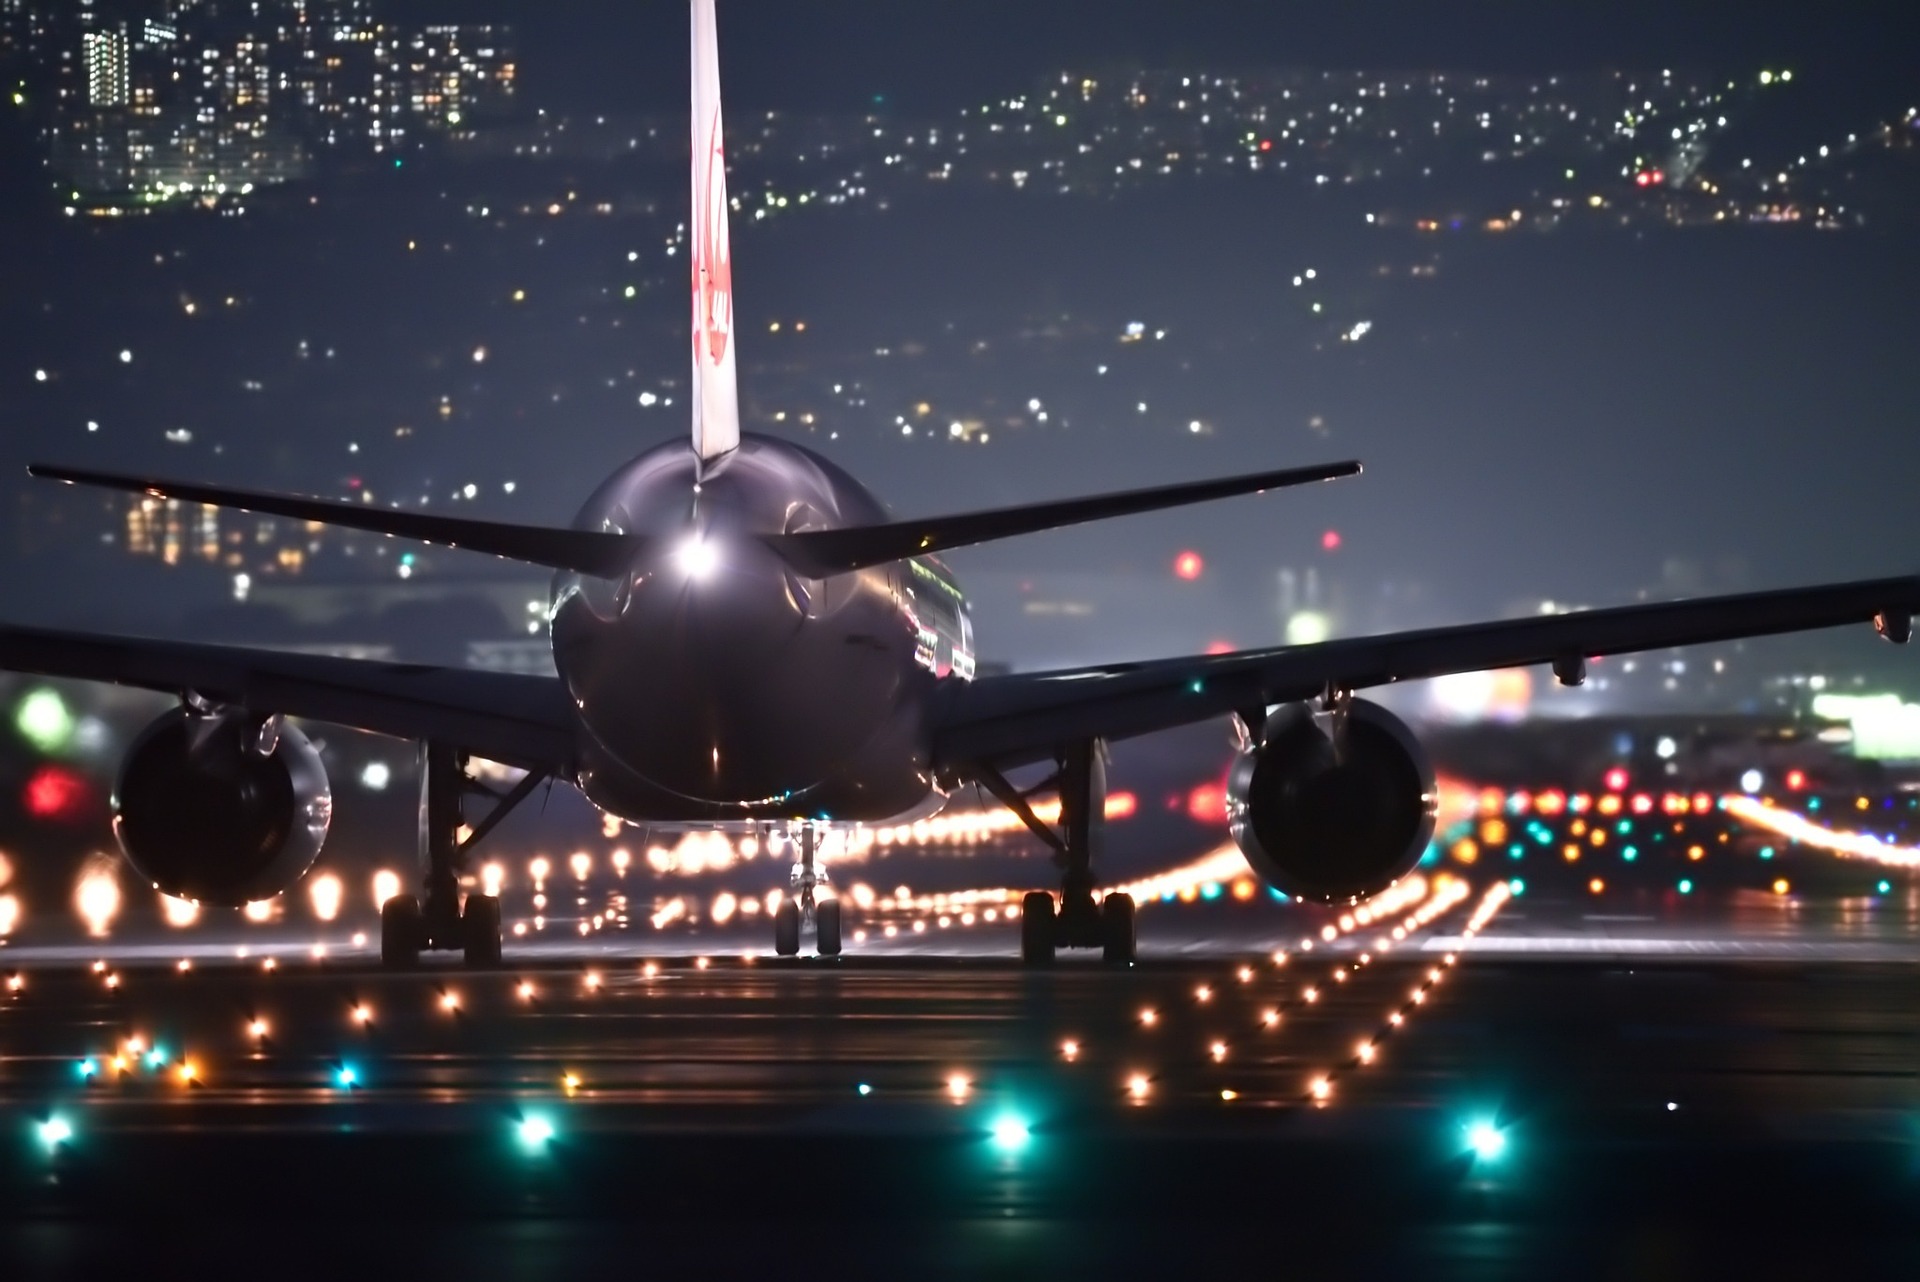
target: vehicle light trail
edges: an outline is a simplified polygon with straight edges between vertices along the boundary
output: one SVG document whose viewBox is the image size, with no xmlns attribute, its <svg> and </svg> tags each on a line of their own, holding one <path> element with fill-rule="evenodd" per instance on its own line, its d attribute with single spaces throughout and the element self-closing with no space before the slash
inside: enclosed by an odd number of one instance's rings
<svg viewBox="0 0 1920 1282">
<path fill-rule="evenodd" d="M 1856 858 L 1887 866 L 1908 869 L 1920 868 L 1920 847 L 1895 845 L 1870 834 L 1835 829 L 1816 823 L 1802 815 L 1773 805 L 1761 799 L 1737 795 L 1722 799 L 1727 814 L 1791 840 L 1846 858 Z"/>
</svg>

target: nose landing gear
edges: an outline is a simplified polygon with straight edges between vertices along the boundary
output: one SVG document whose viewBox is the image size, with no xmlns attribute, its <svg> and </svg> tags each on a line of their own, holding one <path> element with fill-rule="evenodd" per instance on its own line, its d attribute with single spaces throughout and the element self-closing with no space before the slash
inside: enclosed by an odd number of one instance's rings
<svg viewBox="0 0 1920 1282">
<path fill-rule="evenodd" d="M 817 954 L 821 956 L 837 956 L 842 950 L 841 914 L 839 900 L 833 896 L 819 897 L 815 892 L 828 881 L 826 872 L 815 865 L 819 829 L 811 823 L 800 828 L 800 860 L 794 864 L 790 875 L 789 892 L 774 913 L 775 952 L 781 956 L 797 956 L 803 923 L 814 927 Z"/>
</svg>

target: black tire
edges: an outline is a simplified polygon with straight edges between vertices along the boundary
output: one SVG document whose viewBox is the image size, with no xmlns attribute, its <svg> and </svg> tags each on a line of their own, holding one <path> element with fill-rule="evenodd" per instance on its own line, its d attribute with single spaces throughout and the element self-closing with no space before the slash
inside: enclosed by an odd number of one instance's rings
<svg viewBox="0 0 1920 1282">
<path fill-rule="evenodd" d="M 424 918 L 418 898 L 410 893 L 390 897 L 381 907 L 381 959 L 383 967 L 390 970 L 409 970 L 417 968 L 425 935 Z"/>
<path fill-rule="evenodd" d="M 1105 963 L 1131 965 L 1136 960 L 1136 907 L 1131 896 L 1124 893 L 1111 893 L 1105 896 L 1101 904 L 1102 957 Z"/>
<path fill-rule="evenodd" d="M 1054 961 L 1056 948 L 1055 906 L 1053 896 L 1046 892 L 1034 891 L 1023 896 L 1021 911 L 1021 957 L 1024 964 L 1031 966 L 1049 965 Z"/>
<path fill-rule="evenodd" d="M 477 893 L 467 895 L 461 921 L 465 965 L 470 968 L 480 969 L 498 967 L 501 962 L 502 952 L 501 907 L 499 897 Z"/>
<path fill-rule="evenodd" d="M 816 906 L 816 949 L 819 956 L 838 956 L 842 950 L 841 911 L 837 898 L 828 898 L 818 902 Z"/>
<path fill-rule="evenodd" d="M 781 956 L 796 956 L 799 950 L 800 913 L 797 901 L 784 898 L 774 914 L 775 952 Z"/>
</svg>

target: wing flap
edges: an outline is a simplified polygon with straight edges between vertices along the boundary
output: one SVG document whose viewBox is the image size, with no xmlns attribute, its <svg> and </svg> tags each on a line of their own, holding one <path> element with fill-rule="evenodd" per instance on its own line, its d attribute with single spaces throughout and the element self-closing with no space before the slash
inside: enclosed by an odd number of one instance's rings
<svg viewBox="0 0 1920 1282">
<path fill-rule="evenodd" d="M 567 694 L 558 679 L 275 651 L 0 625 L 0 669 L 46 676 L 91 680 L 173 693 L 192 691 L 217 702 L 338 724 L 409 740 L 440 739 L 483 757 L 519 767 L 569 774 L 575 749 Z"/>
<path fill-rule="evenodd" d="M 936 718 L 935 762 L 946 767 L 980 760 L 1008 766 L 1052 756 L 1056 747 L 1077 739 L 1129 737 L 1236 711 L 1311 698 L 1333 685 L 1355 690 L 1466 671 L 1523 666 L 1869 622 L 1882 613 L 1920 614 L 1920 577 L 1901 577 L 1631 606 L 1345 639 L 1318 644 L 981 679 L 950 691 Z"/>
<path fill-rule="evenodd" d="M 602 577 L 618 577 L 644 547 L 644 540 L 632 535 L 529 526 L 426 514 L 331 500 L 268 493 L 33 463 L 28 473 L 39 478 L 226 507 L 304 521 L 313 521 L 491 554 L 526 563 Z"/>
</svg>

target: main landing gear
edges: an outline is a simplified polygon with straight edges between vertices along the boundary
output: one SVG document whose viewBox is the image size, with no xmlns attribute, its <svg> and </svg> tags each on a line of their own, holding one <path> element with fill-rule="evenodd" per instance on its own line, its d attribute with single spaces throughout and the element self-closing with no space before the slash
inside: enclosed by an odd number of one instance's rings
<svg viewBox="0 0 1920 1282">
<path fill-rule="evenodd" d="M 387 969 L 412 969 L 418 965 L 423 950 L 461 950 L 468 967 L 496 967 L 501 961 L 501 905 L 497 896 L 479 893 L 460 894 L 460 875 L 465 871 L 470 850 L 545 779 L 544 774 L 530 773 L 503 796 L 467 774 L 465 755 L 442 743 L 428 742 L 421 747 L 421 789 L 418 857 L 423 879 L 423 896 L 404 892 L 389 899 L 381 906 L 381 960 Z M 497 805 L 462 839 L 464 799 L 474 792 L 494 797 Z"/>
<path fill-rule="evenodd" d="M 1036 817 L 1027 798 L 990 767 L 978 770 L 979 781 L 1055 851 L 1055 860 L 1063 873 L 1059 901 L 1046 891 L 1034 891 L 1023 896 L 1021 916 L 1021 953 L 1023 962 L 1033 966 L 1051 964 L 1059 948 L 1100 948 L 1104 962 L 1130 965 L 1136 958 L 1135 904 L 1130 895 L 1115 891 L 1095 899 L 1092 863 L 1103 842 L 1106 783 L 1102 744 L 1095 739 L 1071 744 L 1062 755 L 1057 773 L 1037 790 L 1056 786 L 1061 803 L 1060 832 L 1056 833 Z"/>
<path fill-rule="evenodd" d="M 821 956 L 837 956 L 842 948 L 840 901 L 834 897 L 816 898 L 816 889 L 827 882 L 826 871 L 817 868 L 815 860 L 819 831 L 812 823 L 800 828 L 800 859 L 792 868 L 788 895 L 784 897 L 774 914 L 775 952 L 782 957 L 798 954 L 803 923 L 810 923 L 814 927 L 817 953 Z"/>
</svg>

